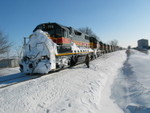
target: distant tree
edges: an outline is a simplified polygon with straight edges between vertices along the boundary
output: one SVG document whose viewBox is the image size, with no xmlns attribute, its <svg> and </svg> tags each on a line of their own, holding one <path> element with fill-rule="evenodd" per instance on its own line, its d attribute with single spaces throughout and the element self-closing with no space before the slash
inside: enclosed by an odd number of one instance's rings
<svg viewBox="0 0 150 113">
<path fill-rule="evenodd" d="M 79 32 L 80 31 L 83 33 L 87 34 L 91 36 L 94 34 L 92 30 L 88 27 L 82 27 L 84 28 L 79 28 Z"/>
<path fill-rule="evenodd" d="M 93 37 L 96 37 L 98 39 L 100 38 L 93 32 L 91 28 L 87 27 L 85 27 L 77 29 L 81 32 Z"/>
<path fill-rule="evenodd" d="M 14 49 L 15 51 L 15 56 L 19 58 L 23 57 L 22 56 L 23 47 L 19 45 L 15 45 Z"/>
<path fill-rule="evenodd" d="M 4 54 L 4 53 L 8 52 L 11 46 L 11 45 L 8 40 L 7 36 L 5 35 L 0 31 L 0 54 Z"/>
<path fill-rule="evenodd" d="M 110 45 L 117 46 L 118 46 L 118 42 L 115 38 L 114 40 L 110 41 Z"/>
</svg>

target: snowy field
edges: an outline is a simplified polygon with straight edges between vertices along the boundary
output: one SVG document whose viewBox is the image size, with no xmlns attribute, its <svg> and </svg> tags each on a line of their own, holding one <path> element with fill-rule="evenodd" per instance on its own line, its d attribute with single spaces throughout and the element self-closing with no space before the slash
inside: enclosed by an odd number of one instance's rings
<svg viewBox="0 0 150 113">
<path fill-rule="evenodd" d="M 64 70 L 44 76 L 39 77 L 31 80 L 0 89 L 0 113 L 150 113 L 150 71 L 149 67 L 150 61 L 150 55 L 148 55 L 132 50 L 131 54 L 129 58 L 127 58 L 124 50 L 107 54 L 102 56 L 95 60 L 90 62 L 90 68 L 86 68 L 85 64 L 83 64 Z M 0 81 L 13 76 L 23 76 L 23 74 L 19 72 L 19 68 L 9 68 L 5 69 L 0 69 Z M 4 85 L 9 83 L 0 82 L 0 86 Z M 13 82 L 18 82 L 14 80 Z"/>
<path fill-rule="evenodd" d="M 150 113 L 150 71 L 149 67 L 150 61 L 150 56 L 149 54 L 147 55 L 143 53 L 131 50 L 131 54 L 124 63 L 122 68 L 118 75 L 117 79 L 115 80 L 112 89 L 112 98 L 116 100 L 114 101 L 122 108 L 125 113 Z"/>
</svg>

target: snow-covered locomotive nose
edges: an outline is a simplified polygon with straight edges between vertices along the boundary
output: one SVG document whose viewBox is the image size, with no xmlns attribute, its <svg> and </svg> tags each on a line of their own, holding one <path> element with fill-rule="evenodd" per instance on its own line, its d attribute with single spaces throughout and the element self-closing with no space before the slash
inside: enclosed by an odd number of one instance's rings
<svg viewBox="0 0 150 113">
<path fill-rule="evenodd" d="M 57 52 L 56 45 L 49 37 L 46 32 L 40 31 L 42 30 L 38 30 L 32 34 L 29 40 L 29 41 L 25 47 L 24 52 L 24 54 L 20 64 L 20 70 L 25 73 L 47 73 L 52 70 L 56 68 L 56 62 L 55 55 Z"/>
</svg>

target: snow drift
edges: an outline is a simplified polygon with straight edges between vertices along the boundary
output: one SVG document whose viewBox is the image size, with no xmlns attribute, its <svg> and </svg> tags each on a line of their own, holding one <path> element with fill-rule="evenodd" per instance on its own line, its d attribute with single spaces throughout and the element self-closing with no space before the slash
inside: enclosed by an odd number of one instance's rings
<svg viewBox="0 0 150 113">
<path fill-rule="evenodd" d="M 131 54 L 128 59 L 124 62 L 124 66 L 123 67 L 118 75 L 118 77 L 115 81 L 113 85 L 112 92 L 112 98 L 114 98 L 116 103 L 123 109 L 125 113 L 150 113 L 150 81 L 149 83 L 150 77 L 150 71 L 149 67 L 150 61 L 150 56 L 146 54 L 133 50 L 132 49 Z"/>
</svg>

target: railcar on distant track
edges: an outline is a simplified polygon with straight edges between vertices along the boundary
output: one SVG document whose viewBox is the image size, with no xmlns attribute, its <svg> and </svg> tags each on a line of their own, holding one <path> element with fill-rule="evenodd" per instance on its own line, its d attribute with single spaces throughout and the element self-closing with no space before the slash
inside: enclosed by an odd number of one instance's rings
<svg viewBox="0 0 150 113">
<path fill-rule="evenodd" d="M 78 63 L 84 62 L 86 54 L 88 54 L 92 60 L 98 57 L 103 54 L 115 51 L 119 49 L 119 47 L 114 46 L 106 44 L 105 44 L 97 39 L 96 37 L 90 36 L 75 29 L 71 27 L 64 26 L 57 23 L 45 23 L 39 25 L 33 30 L 33 34 L 29 36 L 29 40 L 27 44 L 25 44 L 23 55 L 22 59 L 20 63 L 20 68 L 21 72 L 32 74 L 30 73 L 40 73 L 45 74 L 53 70 L 60 69 L 60 68 L 69 67 L 74 65 Z"/>
</svg>

